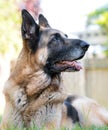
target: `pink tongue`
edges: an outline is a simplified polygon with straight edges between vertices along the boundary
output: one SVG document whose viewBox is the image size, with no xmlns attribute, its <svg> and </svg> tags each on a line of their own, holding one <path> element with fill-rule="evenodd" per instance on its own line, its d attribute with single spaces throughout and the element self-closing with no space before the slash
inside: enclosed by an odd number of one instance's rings
<svg viewBox="0 0 108 130">
<path fill-rule="evenodd" d="M 82 69 L 82 67 L 80 63 L 81 62 L 72 61 L 74 62 L 67 61 L 63 61 L 64 64 L 67 64 L 71 66 L 76 68 L 78 70 Z"/>
</svg>

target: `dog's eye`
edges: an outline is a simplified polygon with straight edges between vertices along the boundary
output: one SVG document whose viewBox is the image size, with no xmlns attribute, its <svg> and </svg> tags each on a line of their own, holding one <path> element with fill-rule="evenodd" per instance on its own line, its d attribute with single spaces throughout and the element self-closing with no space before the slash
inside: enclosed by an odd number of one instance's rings
<svg viewBox="0 0 108 130">
<path fill-rule="evenodd" d="M 52 38 L 49 43 L 50 48 L 51 46 L 54 47 L 54 46 L 57 47 L 61 46 L 63 44 L 63 40 L 61 35 L 58 33 L 52 35 Z"/>
<path fill-rule="evenodd" d="M 60 42 L 61 38 L 61 37 L 59 33 L 55 33 L 57 34 L 54 34 L 54 36 L 52 40 L 56 42 Z"/>
</svg>

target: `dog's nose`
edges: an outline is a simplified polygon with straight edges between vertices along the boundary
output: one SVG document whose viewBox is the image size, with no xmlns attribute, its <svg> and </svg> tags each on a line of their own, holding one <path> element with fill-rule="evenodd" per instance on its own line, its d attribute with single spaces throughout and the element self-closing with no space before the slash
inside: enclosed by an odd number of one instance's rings
<svg viewBox="0 0 108 130">
<path fill-rule="evenodd" d="M 89 44 L 83 41 L 80 43 L 80 45 L 86 52 L 89 47 Z"/>
</svg>

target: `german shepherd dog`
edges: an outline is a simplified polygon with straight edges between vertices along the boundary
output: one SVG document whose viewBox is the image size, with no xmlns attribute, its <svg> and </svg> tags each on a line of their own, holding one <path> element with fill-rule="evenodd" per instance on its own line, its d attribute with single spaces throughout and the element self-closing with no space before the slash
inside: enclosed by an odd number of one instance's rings
<svg viewBox="0 0 108 130">
<path fill-rule="evenodd" d="M 2 130 L 8 129 L 12 126 L 21 128 L 23 127 L 28 128 L 34 125 L 40 128 L 40 127 L 44 126 L 47 130 L 51 130 L 53 128 L 58 128 L 68 126 L 66 127 L 72 128 L 73 124 L 77 122 L 82 125 L 86 122 L 83 117 L 82 113 L 81 105 L 79 108 L 80 100 L 88 101 L 89 102 L 83 103 L 85 110 L 89 104 L 88 110 L 90 105 L 94 104 L 94 109 L 92 110 L 97 112 L 95 113 L 98 115 L 97 107 L 96 103 L 90 101 L 86 98 L 82 98 L 78 96 L 70 96 L 64 92 L 63 87 L 61 80 L 61 72 L 71 72 L 78 71 L 82 68 L 77 61 L 82 58 L 85 54 L 89 46 L 87 43 L 79 39 L 69 39 L 66 34 L 58 30 L 51 28 L 46 18 L 41 14 L 39 16 L 39 24 L 37 24 L 31 15 L 26 10 L 22 10 L 22 24 L 21 28 L 23 43 L 23 47 L 19 56 L 16 63 L 15 67 L 12 72 L 4 87 L 4 92 L 6 103 L 3 118 L 1 125 Z M 90 122 L 94 122 L 101 123 L 106 123 L 103 116 L 98 116 L 92 118 L 95 120 Z M 99 121 L 94 119 L 94 118 L 98 117 Z M 88 122 L 89 125 L 89 119 Z"/>
</svg>

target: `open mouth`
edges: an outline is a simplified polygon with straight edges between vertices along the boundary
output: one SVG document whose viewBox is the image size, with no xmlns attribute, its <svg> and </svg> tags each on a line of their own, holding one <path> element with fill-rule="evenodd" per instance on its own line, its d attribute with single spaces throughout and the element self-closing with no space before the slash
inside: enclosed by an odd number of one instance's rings
<svg viewBox="0 0 108 130">
<path fill-rule="evenodd" d="M 82 68 L 81 63 L 77 61 L 61 61 L 59 62 L 58 62 L 54 65 L 59 69 L 61 68 L 64 69 L 64 71 L 80 71 Z"/>
</svg>

